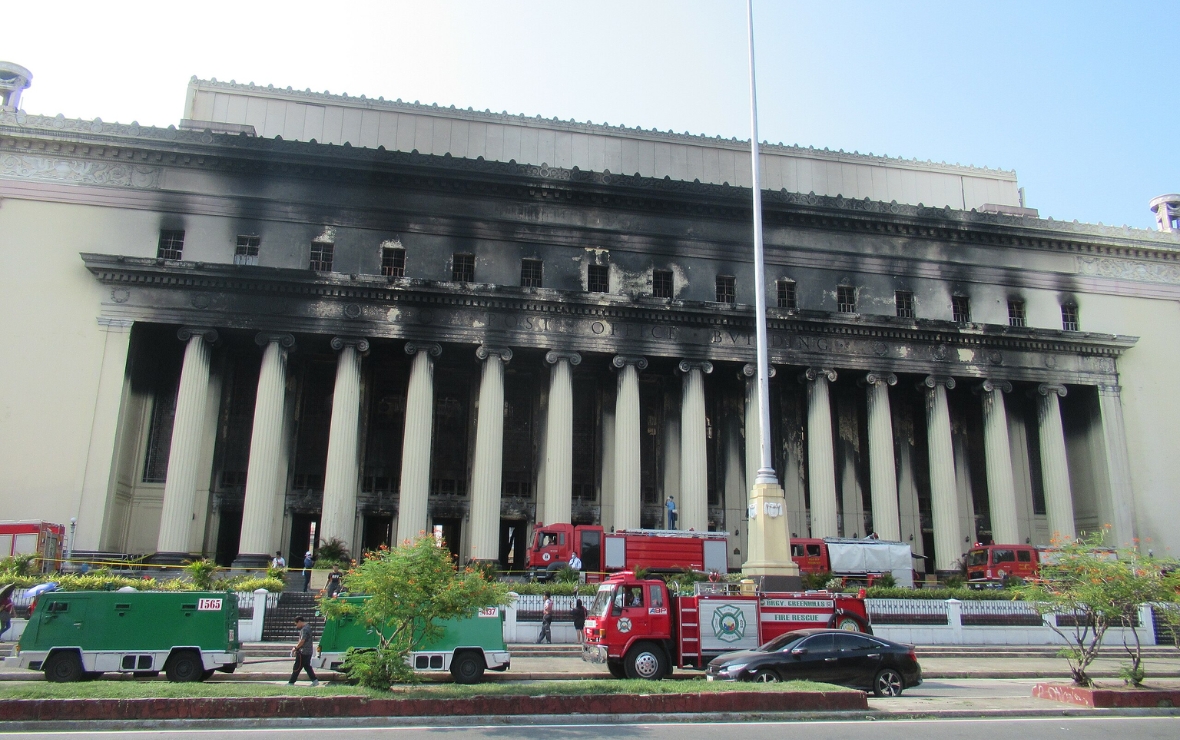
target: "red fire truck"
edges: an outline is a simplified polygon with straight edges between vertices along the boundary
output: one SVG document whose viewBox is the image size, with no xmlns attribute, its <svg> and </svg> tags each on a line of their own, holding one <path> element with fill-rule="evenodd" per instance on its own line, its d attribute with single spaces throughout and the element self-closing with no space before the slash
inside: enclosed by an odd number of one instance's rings
<svg viewBox="0 0 1180 740">
<path fill-rule="evenodd" d="M 687 569 L 712 573 L 727 573 L 727 535 L 723 532 L 703 532 L 676 530 L 620 530 L 606 534 L 601 526 L 587 525 L 551 524 L 537 527 L 529 556 L 529 570 L 534 575 L 543 579 L 569 562 L 571 552 L 577 552 L 590 581 L 597 580 L 597 573 L 641 569 L 659 572 L 672 572 Z"/>
<path fill-rule="evenodd" d="M 61 560 L 65 529 L 63 525 L 40 521 L 0 521 L 0 559 L 20 555 L 36 555 L 39 561 L 38 568 L 44 571 L 55 570 Z"/>
<path fill-rule="evenodd" d="M 1034 579 L 1039 576 L 1041 563 L 1052 564 L 1059 551 L 1052 548 L 1021 544 L 1008 545 L 1002 544 L 993 544 L 985 545 L 977 543 L 967 554 L 965 561 L 965 568 L 969 586 L 980 587 L 1000 586 L 1008 578 Z M 1091 551 L 1096 557 L 1106 560 L 1117 560 L 1117 551 L 1107 548 L 1096 548 Z"/>
<path fill-rule="evenodd" d="M 589 611 L 584 630 L 583 660 L 606 664 L 613 676 L 656 680 L 670 674 L 673 666 L 703 669 L 716 655 L 737 650 L 752 649 L 780 635 L 803 628 L 826 627 L 871 633 L 863 594 L 835 594 L 824 591 L 788 592 L 759 592 L 752 583 L 698 583 L 692 596 L 671 596 L 663 580 L 637 579 L 631 571 L 615 574 L 601 584 Z"/>
</svg>

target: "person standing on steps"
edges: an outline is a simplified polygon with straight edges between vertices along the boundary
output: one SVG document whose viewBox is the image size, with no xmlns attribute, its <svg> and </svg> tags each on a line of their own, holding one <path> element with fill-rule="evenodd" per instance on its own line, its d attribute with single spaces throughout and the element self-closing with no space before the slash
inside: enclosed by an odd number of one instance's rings
<svg viewBox="0 0 1180 740">
<path fill-rule="evenodd" d="M 676 529 L 677 519 L 677 509 L 674 497 L 670 495 L 666 498 L 665 506 L 667 510 L 667 529 L 672 530 Z"/>
<path fill-rule="evenodd" d="M 281 551 L 276 551 L 275 556 L 271 561 L 271 568 L 280 569 L 286 569 L 286 563 L 285 559 L 282 555 Z"/>
<path fill-rule="evenodd" d="M 295 660 L 291 676 L 288 685 L 294 686 L 301 672 L 305 670 L 311 681 L 311 686 L 318 686 L 319 682 L 311 665 L 314 639 L 312 629 L 303 616 L 297 616 L 294 621 L 299 635 L 299 640 L 291 652 Z"/>
<path fill-rule="evenodd" d="M 554 610 L 554 606 L 551 593 L 545 591 L 542 613 L 542 619 L 540 632 L 537 641 L 537 645 L 545 641 L 552 645 L 551 627 Z"/>
<path fill-rule="evenodd" d="M 332 598 L 338 595 L 342 589 L 342 574 L 340 570 L 339 564 L 333 564 L 332 569 L 327 578 L 326 592 L 328 597 Z"/>
<path fill-rule="evenodd" d="M 303 585 L 303 592 L 308 592 L 314 564 L 314 560 L 312 551 L 306 551 L 303 567 L 303 576 L 304 580 Z"/>
</svg>

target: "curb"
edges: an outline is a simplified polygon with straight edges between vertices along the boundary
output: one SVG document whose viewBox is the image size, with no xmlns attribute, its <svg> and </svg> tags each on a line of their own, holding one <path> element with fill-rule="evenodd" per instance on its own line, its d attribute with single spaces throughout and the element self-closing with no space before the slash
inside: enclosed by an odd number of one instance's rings
<svg viewBox="0 0 1180 740">
<path fill-rule="evenodd" d="M 761 692 L 735 691 L 723 692 L 636 695 L 630 694 L 563 696 L 534 696 L 407 699 L 334 696 L 262 697 L 236 698 L 58 699 L 8 700 L 0 704 L 0 722 L 38 722 L 47 720 L 85 722 L 108 720 L 148 721 L 173 720 L 240 720 L 328 718 L 391 718 L 435 716 L 496 717 L 543 715 L 644 715 L 687 714 L 703 712 L 789 712 L 807 710 L 846 711 L 850 710 L 869 711 L 866 695 L 860 691 L 817 692 Z"/>
</svg>

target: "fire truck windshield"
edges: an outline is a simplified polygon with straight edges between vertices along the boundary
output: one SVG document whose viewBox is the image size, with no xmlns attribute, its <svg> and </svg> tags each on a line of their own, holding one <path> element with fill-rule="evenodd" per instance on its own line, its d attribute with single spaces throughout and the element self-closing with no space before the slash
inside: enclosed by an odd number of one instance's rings
<svg viewBox="0 0 1180 740">
<path fill-rule="evenodd" d="M 604 617 L 609 613 L 614 587 L 610 585 L 601 585 L 589 610 L 589 616 Z"/>
</svg>

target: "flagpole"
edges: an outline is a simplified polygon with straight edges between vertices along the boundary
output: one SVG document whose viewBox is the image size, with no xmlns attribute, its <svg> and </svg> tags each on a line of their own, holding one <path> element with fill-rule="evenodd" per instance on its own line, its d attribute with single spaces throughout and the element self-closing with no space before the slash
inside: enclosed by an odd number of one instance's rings
<svg viewBox="0 0 1180 740">
<path fill-rule="evenodd" d="M 754 41 L 752 0 L 747 0 L 748 42 L 750 95 L 754 254 L 756 311 L 757 372 L 760 443 L 760 463 L 754 483 L 778 483 L 773 466 L 771 451 L 769 400 L 769 376 L 767 347 L 765 270 L 764 265 L 758 124 L 756 92 Z"/>
</svg>

